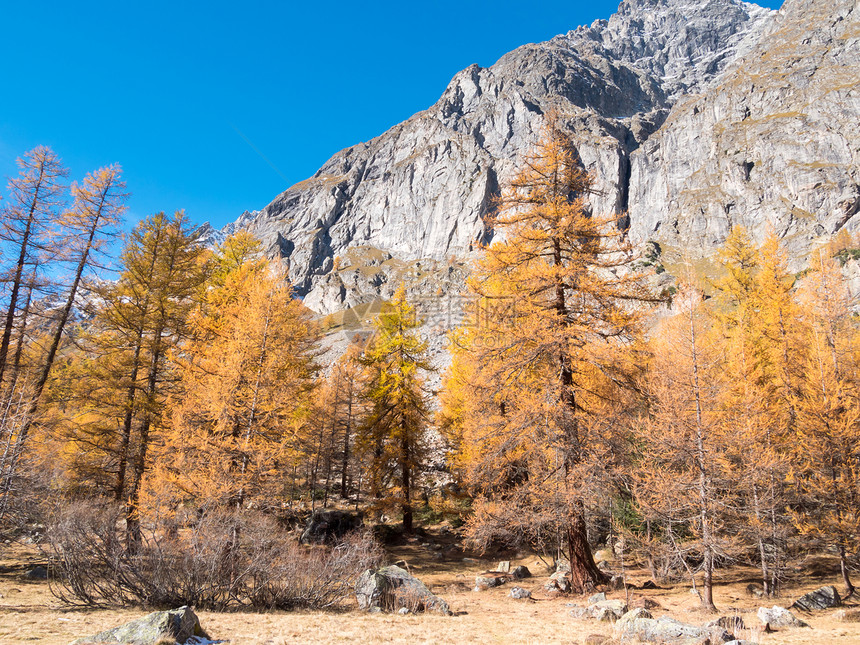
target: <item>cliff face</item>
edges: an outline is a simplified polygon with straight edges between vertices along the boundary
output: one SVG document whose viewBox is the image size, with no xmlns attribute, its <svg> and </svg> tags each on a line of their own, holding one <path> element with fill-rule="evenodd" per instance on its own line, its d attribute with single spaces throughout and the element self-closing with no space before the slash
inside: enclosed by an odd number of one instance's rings
<svg viewBox="0 0 860 645">
<path fill-rule="evenodd" d="M 750 51 L 732 63 L 715 84 L 704 92 L 680 98 L 662 128 L 631 155 L 631 234 L 635 240 L 656 239 L 668 245 L 707 251 L 722 242 L 732 224 L 742 224 L 761 233 L 771 225 L 798 262 L 816 238 L 835 232 L 844 225 L 856 229 L 860 198 L 858 159 L 860 152 L 860 16 L 854 0 L 789 0 Z"/>
<path fill-rule="evenodd" d="M 464 268 L 450 258 L 467 256 L 475 244 L 493 238 L 484 223 L 493 196 L 513 172 L 516 160 L 534 144 L 548 110 L 555 109 L 572 133 L 584 165 L 596 175 L 598 192 L 589 205 L 596 212 L 627 212 L 632 239 L 707 250 L 720 243 L 732 222 L 741 222 L 760 232 L 771 222 L 800 255 L 814 237 L 849 223 L 860 207 L 857 184 L 858 24 L 853 0 L 789 0 L 779 14 L 736 0 L 623 0 L 616 14 L 543 43 L 520 46 L 487 69 L 472 65 L 456 75 L 436 104 L 370 141 L 340 151 L 311 178 L 286 190 L 261 211 L 244 214 L 239 221 L 289 262 L 292 281 L 309 306 L 325 314 L 389 293 L 399 279 L 433 275 L 433 285 L 416 286 L 419 292 L 444 292 L 462 285 Z"/>
</svg>

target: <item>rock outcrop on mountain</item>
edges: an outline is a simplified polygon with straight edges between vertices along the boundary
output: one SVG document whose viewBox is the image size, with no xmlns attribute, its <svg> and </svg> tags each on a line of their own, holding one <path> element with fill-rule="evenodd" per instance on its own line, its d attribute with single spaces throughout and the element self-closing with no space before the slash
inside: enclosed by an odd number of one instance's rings
<svg viewBox="0 0 860 645">
<path fill-rule="evenodd" d="M 309 305 L 321 312 L 334 311 L 379 291 L 380 284 L 343 284 L 334 263 L 352 247 L 371 247 L 404 262 L 425 258 L 439 262 L 468 254 L 475 244 L 488 241 L 494 233 L 483 222 L 501 185 L 510 175 L 516 161 L 535 142 L 546 112 L 555 108 L 574 135 L 582 161 L 596 175 L 599 192 L 591 201 L 593 210 L 619 213 L 627 208 L 630 172 L 630 153 L 659 128 L 677 98 L 705 87 L 730 62 L 747 51 L 772 19 L 771 11 L 735 0 L 624 0 L 616 15 L 542 43 L 526 45 L 506 55 L 490 68 L 470 67 L 457 74 L 436 104 L 371 141 L 340 151 L 311 178 L 287 190 L 261 211 L 243 215 L 243 223 L 289 263 L 291 280 Z"/>
<path fill-rule="evenodd" d="M 771 225 L 799 266 L 815 240 L 832 234 L 845 225 L 855 231 L 860 204 L 860 13 L 855 0 L 788 0 L 752 49 L 731 64 L 712 87 L 699 94 L 681 97 L 660 130 L 631 155 L 630 209 L 631 235 L 636 240 L 658 239 L 663 245 L 706 253 L 722 242 L 733 224 L 742 224 L 762 234 Z"/>
<path fill-rule="evenodd" d="M 620 220 L 636 242 L 656 241 L 666 248 L 697 248 L 705 252 L 721 242 L 732 223 L 742 222 L 761 234 L 770 224 L 789 241 L 792 252 L 801 257 L 815 239 L 849 223 L 860 208 L 857 177 L 858 65 L 858 19 L 853 0 L 788 0 L 779 13 L 737 0 L 623 0 L 616 14 L 547 41 L 518 48 L 487 69 L 474 65 L 457 74 L 436 104 L 376 138 L 338 152 L 313 177 L 286 190 L 261 211 L 243 214 L 239 224 L 261 237 L 271 250 L 288 261 L 292 282 L 310 307 L 325 314 L 388 294 L 404 276 L 423 294 L 453 292 L 462 287 L 465 271 L 461 261 L 495 234 L 484 221 L 500 188 L 513 173 L 517 160 L 534 144 L 548 110 L 554 110 L 572 134 L 583 165 L 595 175 L 597 192 L 589 203 L 594 212 L 627 214 Z"/>
</svg>

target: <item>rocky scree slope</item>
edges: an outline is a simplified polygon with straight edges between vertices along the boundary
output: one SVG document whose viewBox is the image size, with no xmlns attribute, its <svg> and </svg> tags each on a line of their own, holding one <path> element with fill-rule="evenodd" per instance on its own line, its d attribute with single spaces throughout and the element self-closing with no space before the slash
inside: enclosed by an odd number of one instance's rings
<svg viewBox="0 0 860 645">
<path fill-rule="evenodd" d="M 477 244 L 490 241 L 494 233 L 484 222 L 494 195 L 514 171 L 516 160 L 534 144 L 548 110 L 555 109 L 572 133 L 583 163 L 596 176 L 598 192 L 589 206 L 597 212 L 628 212 L 632 231 L 644 239 L 672 227 L 655 224 L 669 220 L 668 206 L 648 197 L 648 186 L 631 184 L 634 178 L 652 182 L 653 166 L 634 166 L 635 153 L 659 130 L 673 110 L 695 92 L 707 97 L 720 73 L 753 50 L 764 33 L 774 33 L 774 12 L 736 0 L 623 0 L 616 15 L 538 44 L 528 44 L 509 53 L 488 69 L 474 65 L 457 74 L 436 104 L 374 139 L 337 152 L 313 177 L 286 190 L 262 210 L 243 214 L 238 224 L 262 238 L 272 253 L 288 261 L 291 280 L 308 306 L 321 313 L 332 313 L 392 292 L 404 274 L 403 263 L 435 263 L 424 279 L 412 280 L 421 293 L 442 295 L 461 288 L 466 268 L 450 258 L 467 258 Z M 347 267 L 339 262 L 348 255 Z"/>
</svg>

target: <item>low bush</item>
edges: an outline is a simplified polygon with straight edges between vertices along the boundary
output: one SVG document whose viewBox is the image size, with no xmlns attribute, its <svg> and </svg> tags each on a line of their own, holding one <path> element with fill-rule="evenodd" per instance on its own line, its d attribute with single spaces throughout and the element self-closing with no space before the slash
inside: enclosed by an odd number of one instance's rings
<svg viewBox="0 0 860 645">
<path fill-rule="evenodd" d="M 342 604 L 351 594 L 355 582 L 364 569 L 377 565 L 380 551 L 368 533 L 353 533 L 331 548 L 301 546 L 270 517 L 248 511 L 223 510 L 206 513 L 191 525 L 178 530 L 150 523 L 138 543 L 128 543 L 120 506 L 102 501 L 72 503 L 57 511 L 46 530 L 54 576 L 53 593 L 68 604 L 138 604 L 150 607 L 177 607 L 185 604 L 212 610 L 251 608 L 259 609 L 326 608 Z"/>
</svg>

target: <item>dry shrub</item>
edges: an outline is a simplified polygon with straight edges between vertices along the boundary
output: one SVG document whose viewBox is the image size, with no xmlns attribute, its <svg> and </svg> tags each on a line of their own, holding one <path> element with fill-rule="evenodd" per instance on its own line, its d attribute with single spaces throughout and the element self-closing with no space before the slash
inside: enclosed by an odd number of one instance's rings
<svg viewBox="0 0 860 645">
<path fill-rule="evenodd" d="M 151 607 L 171 607 L 191 605 L 204 609 L 221 610 L 247 607 L 256 609 L 325 608 L 340 604 L 350 595 L 356 578 L 367 568 L 375 565 L 379 558 L 378 548 L 367 533 L 353 533 L 332 548 L 301 546 L 284 532 L 272 518 L 247 511 L 224 510 L 206 513 L 190 526 L 177 530 L 166 530 L 161 526 L 147 526 L 139 543 L 128 549 L 121 508 L 115 504 L 100 502 L 74 502 L 59 510 L 49 524 L 47 533 L 56 580 L 52 589 L 57 597 L 70 604 L 139 604 Z"/>
</svg>

